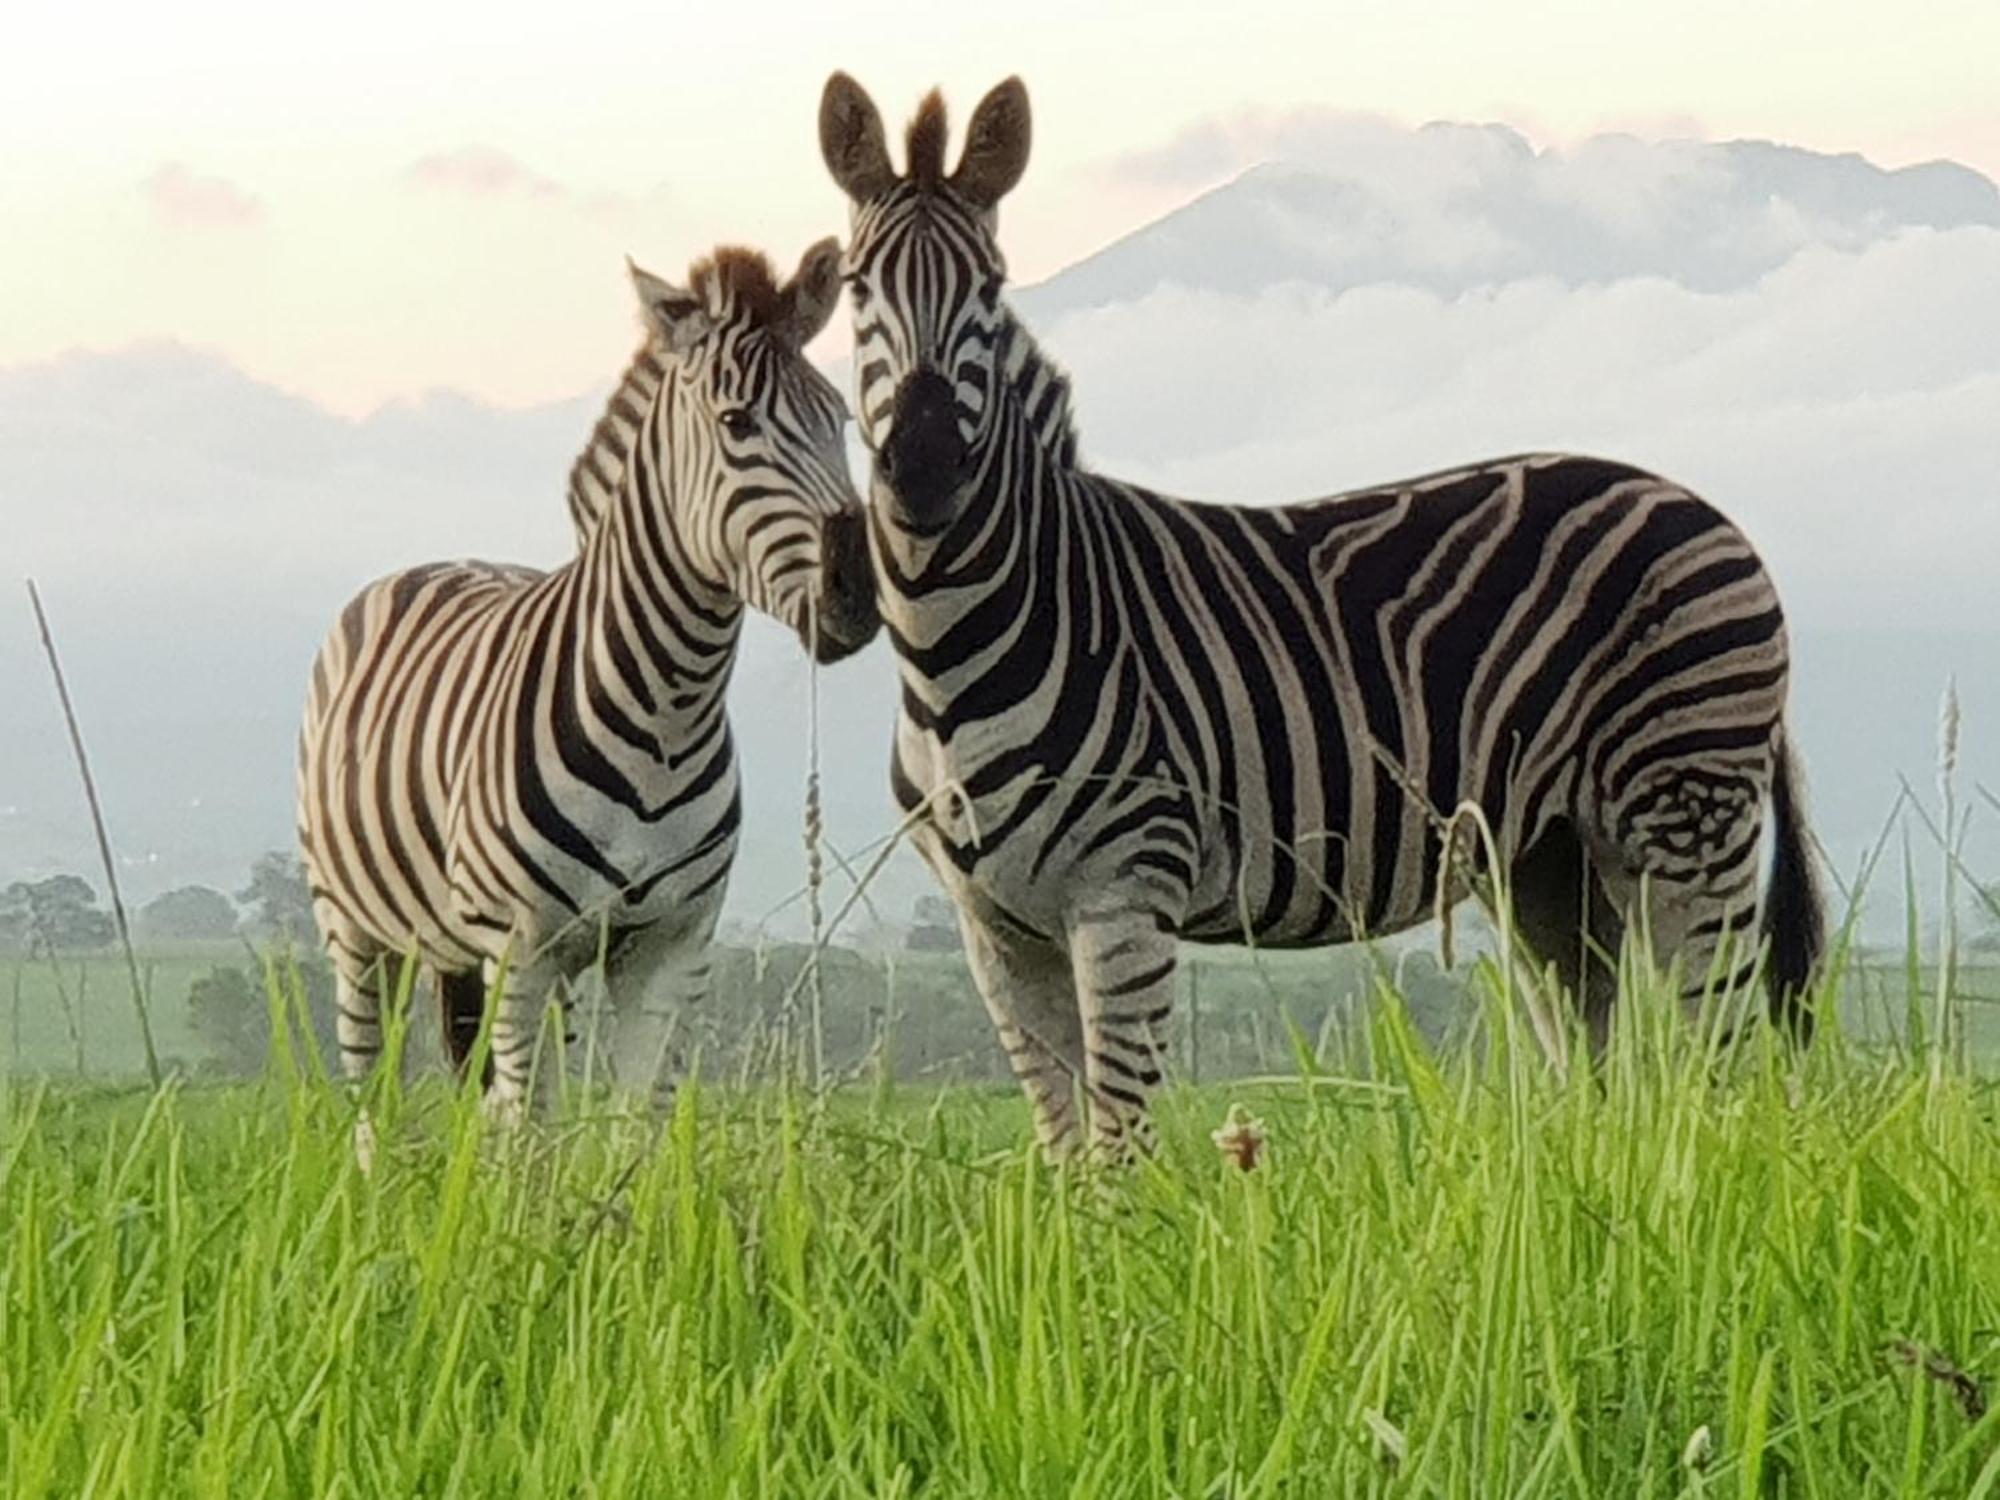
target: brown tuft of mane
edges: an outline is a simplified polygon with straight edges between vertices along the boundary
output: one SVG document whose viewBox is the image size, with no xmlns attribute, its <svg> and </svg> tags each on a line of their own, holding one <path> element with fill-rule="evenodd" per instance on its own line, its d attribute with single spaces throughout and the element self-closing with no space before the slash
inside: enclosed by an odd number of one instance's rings
<svg viewBox="0 0 2000 1500">
<path fill-rule="evenodd" d="M 726 245 L 694 264 L 690 272 L 690 285 L 696 295 L 711 304 L 718 299 L 743 311 L 755 328 L 770 328 L 789 312 L 789 303 L 767 257 L 760 250 Z"/>
<path fill-rule="evenodd" d="M 907 177 L 915 184 L 927 190 L 937 188 L 945 179 L 944 158 L 948 132 L 946 109 L 941 92 L 934 88 L 922 101 L 907 130 L 906 139 Z"/>
</svg>

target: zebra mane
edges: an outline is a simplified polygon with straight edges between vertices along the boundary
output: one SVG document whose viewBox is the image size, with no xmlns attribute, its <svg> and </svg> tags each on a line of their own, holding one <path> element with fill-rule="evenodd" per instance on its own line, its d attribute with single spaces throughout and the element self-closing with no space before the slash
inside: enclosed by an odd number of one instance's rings
<svg viewBox="0 0 2000 1500">
<path fill-rule="evenodd" d="M 934 88 L 923 99 L 906 132 L 907 179 L 923 190 L 935 190 L 944 180 L 944 158 L 948 135 L 946 107 L 941 92 Z"/>
<path fill-rule="evenodd" d="M 694 264 L 690 272 L 691 289 L 714 310 L 733 309 L 746 315 L 752 328 L 770 328 L 788 314 L 791 303 L 763 252 L 742 247 L 724 246 Z"/>
<path fill-rule="evenodd" d="M 580 548 L 587 544 L 601 518 L 607 513 L 623 477 L 639 429 L 665 375 L 663 367 L 649 340 L 641 343 L 613 391 L 587 443 L 571 467 L 568 482 L 568 503 Z"/>
<path fill-rule="evenodd" d="M 1072 383 L 1067 373 L 1043 352 L 1023 322 L 1011 309 L 1002 307 L 1007 322 L 1002 369 L 1039 445 L 1059 467 L 1072 468 L 1078 464 L 1078 441 L 1072 407 Z"/>
</svg>

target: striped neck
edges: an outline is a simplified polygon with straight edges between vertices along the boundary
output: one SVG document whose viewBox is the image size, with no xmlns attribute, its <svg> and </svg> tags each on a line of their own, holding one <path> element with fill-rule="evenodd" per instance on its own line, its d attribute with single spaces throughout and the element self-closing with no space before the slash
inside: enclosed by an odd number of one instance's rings
<svg viewBox="0 0 2000 1500">
<path fill-rule="evenodd" d="M 578 635 L 593 658 L 591 671 L 602 680 L 616 680 L 654 738 L 669 742 L 704 731 L 722 708 L 745 605 L 719 581 L 702 575 L 685 541 L 670 435 L 656 443 L 646 435 L 656 426 L 664 436 L 672 433 L 670 393 L 656 395 L 641 414 L 618 487 L 571 568 L 575 593 L 571 602 L 588 627 Z"/>
<path fill-rule="evenodd" d="M 580 548 L 587 544 L 599 521 L 616 502 L 636 438 L 664 378 L 664 369 L 649 340 L 641 342 L 606 404 L 585 448 L 573 463 L 568 480 L 568 503 Z"/>
<path fill-rule="evenodd" d="M 1003 400 L 1017 405 L 1022 421 L 1054 468 L 1073 469 L 1078 465 L 1078 441 L 1073 417 L 1070 378 L 1041 349 L 1029 330 L 1010 307 L 1002 303 L 1001 359 L 1004 382 Z"/>
</svg>

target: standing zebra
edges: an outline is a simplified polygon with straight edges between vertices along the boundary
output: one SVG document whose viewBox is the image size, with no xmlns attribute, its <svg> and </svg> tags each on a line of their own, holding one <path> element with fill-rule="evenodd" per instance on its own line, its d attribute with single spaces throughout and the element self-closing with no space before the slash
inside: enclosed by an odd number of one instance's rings
<svg viewBox="0 0 2000 1500">
<path fill-rule="evenodd" d="M 1642 908 L 1659 953 L 1680 956 L 1691 1011 L 1710 985 L 1750 977 L 1763 809 L 1774 812 L 1776 865 L 1764 911 L 1775 1013 L 1808 1027 L 1799 997 L 1821 946 L 1819 905 L 1782 724 L 1789 654 L 1773 584 L 1739 530 L 1687 490 L 1624 465 L 1563 454 L 1512 458 L 1285 507 L 1254 510 L 1176 500 L 1091 472 L 1078 462 L 1067 382 L 1005 305 L 995 209 L 1026 167 L 1030 113 L 1020 81 L 1003 82 L 976 109 L 958 168 L 946 175 L 944 107 L 933 92 L 908 130 L 906 176 L 891 167 L 879 113 L 857 83 L 836 73 L 821 101 L 821 152 L 852 206 L 845 276 L 853 298 L 859 426 L 876 462 L 871 532 L 881 609 L 904 685 L 891 779 L 905 810 L 925 809 L 918 844 L 957 902 L 975 977 L 1052 1155 L 1081 1143 L 1080 1084 L 1095 1148 L 1120 1155 L 1143 1131 L 1173 989 L 1177 939 L 1312 947 L 1411 927 L 1438 898 L 1442 814 L 1474 801 L 1494 827 L 1524 938 L 1570 984 L 1601 1047 L 1616 977 L 1592 952 L 1617 949 L 1624 921 Z"/>
<path fill-rule="evenodd" d="M 706 986 L 706 953 L 736 846 L 740 812 L 738 771 L 724 701 L 746 602 L 793 627 L 824 662 L 863 646 L 878 626 L 859 509 L 845 466 L 843 401 L 800 351 L 825 325 L 838 294 L 838 246 L 818 243 L 781 288 L 761 254 L 726 248 L 693 268 L 687 290 L 631 268 L 648 336 L 570 481 L 580 555 L 552 572 L 464 561 L 415 567 L 368 586 L 347 606 L 315 662 L 300 741 L 300 832 L 319 924 L 338 974 L 338 1037 L 346 1074 L 360 1078 L 379 1055 L 387 961 L 413 952 L 436 968 L 449 1052 L 462 1070 L 478 1032 L 485 993 L 506 973 L 495 1007 L 486 1101 L 503 1117 L 522 1112 L 544 1003 L 608 943 L 621 1032 L 640 1020 L 633 988 L 663 976 L 691 998 Z M 645 1056 L 630 1033 L 616 1040 L 616 1057 Z"/>
</svg>

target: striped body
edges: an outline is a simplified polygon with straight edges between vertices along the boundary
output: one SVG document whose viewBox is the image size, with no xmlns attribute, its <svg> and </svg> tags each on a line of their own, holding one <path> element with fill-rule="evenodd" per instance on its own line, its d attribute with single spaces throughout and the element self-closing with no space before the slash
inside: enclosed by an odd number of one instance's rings
<svg viewBox="0 0 2000 1500">
<path fill-rule="evenodd" d="M 447 972 L 481 966 L 514 942 L 559 950 L 565 970 L 587 963 L 607 923 L 614 934 L 666 920 L 704 939 L 720 902 L 740 822 L 739 779 L 723 701 L 740 625 L 740 609 L 690 612 L 647 646 L 646 681 L 619 682 L 591 658 L 589 593 L 615 551 L 609 533 L 571 565 L 551 573 L 471 562 L 423 566 L 380 580 L 351 601 L 315 666 L 301 757 L 312 775 L 300 803 L 323 932 L 357 964 L 410 951 Z"/>
<path fill-rule="evenodd" d="M 825 242 L 781 291 L 760 258 L 727 251 L 696 269 L 691 293 L 634 272 L 652 332 L 571 474 L 570 501 L 581 544 L 576 558 L 549 572 L 476 562 L 426 564 L 371 584 L 343 612 L 314 669 L 300 742 L 300 832 L 320 926 L 340 977 L 339 1037 L 349 1075 L 363 1075 L 379 1051 L 385 962 L 413 955 L 437 969 L 452 1056 L 465 1065 L 488 991 L 495 991 L 490 1100 L 510 1113 L 525 1103 L 543 1007 L 606 951 L 621 1030 L 612 1054 L 638 1076 L 656 1071 L 658 1003 L 699 998 L 740 824 L 740 786 L 724 701 L 746 604 L 786 622 L 826 661 L 859 648 L 875 629 L 872 583 L 858 557 L 862 523 L 845 467 L 843 403 L 799 351 L 831 309 L 836 248 Z"/>
<path fill-rule="evenodd" d="M 1142 1131 L 1171 1004 L 1177 940 L 1313 946 L 1406 929 L 1436 909 L 1445 818 L 1471 802 L 1492 826 L 1524 939 L 1576 991 L 1596 1043 L 1606 1037 L 1623 925 L 1642 917 L 1659 956 L 1679 958 L 1687 1006 L 1754 975 L 1762 819 L 1774 808 L 1777 856 L 1771 903 L 1781 1010 L 1818 953 L 1818 911 L 1782 729 L 1789 653 L 1776 590 L 1742 533 L 1686 489 L 1626 465 L 1570 455 L 1519 456 L 1294 505 L 1255 510 L 1171 499 L 1080 465 L 1065 381 L 1004 304 L 995 206 L 1026 164 L 1027 98 L 1016 80 L 995 89 L 974 115 L 960 167 L 945 176 L 943 107 L 933 94 L 910 129 L 908 174 L 889 168 L 878 115 L 853 81 L 836 74 L 821 106 L 822 151 L 853 206 L 846 274 L 855 305 L 857 413 L 876 462 L 871 527 L 882 615 L 898 655 L 903 688 L 893 775 L 899 801 L 921 814 L 920 846 L 959 905 L 971 967 L 1052 1151 L 1079 1143 L 1082 1095 L 1098 1146 L 1122 1153 Z"/>
<path fill-rule="evenodd" d="M 1479 804 L 1507 849 L 1524 849 L 1563 819 L 1612 849 L 1647 843 L 1658 855 L 1749 860 L 1775 760 L 1786 682 L 1786 638 L 1775 592 L 1741 533 L 1684 490 L 1626 467 L 1572 456 L 1515 459 L 1295 506 L 1255 510 L 1180 502 L 1077 471 L 1050 470 L 1027 493 L 1009 473 L 1010 502 L 944 539 L 916 566 L 882 520 L 877 567 L 906 682 L 893 775 L 906 810 L 954 782 L 974 799 L 970 823 L 944 798 L 927 843 L 957 891 L 1025 931 L 1060 932 L 1076 891 L 1155 869 L 1184 938 L 1278 946 L 1319 945 L 1408 928 L 1434 912 L 1442 819 L 1465 800 Z M 1712 768 L 1691 782 L 1681 762 L 1693 737 Z M 1707 842 L 1719 816 L 1744 848 Z"/>
</svg>

